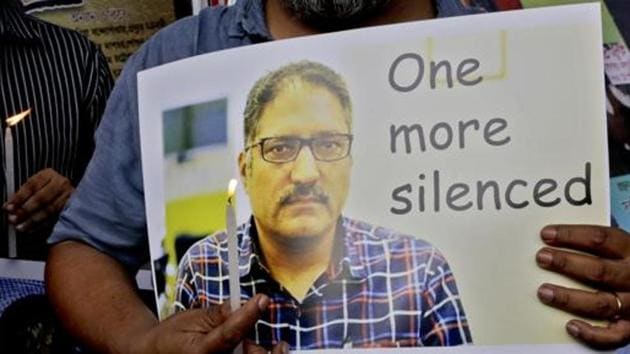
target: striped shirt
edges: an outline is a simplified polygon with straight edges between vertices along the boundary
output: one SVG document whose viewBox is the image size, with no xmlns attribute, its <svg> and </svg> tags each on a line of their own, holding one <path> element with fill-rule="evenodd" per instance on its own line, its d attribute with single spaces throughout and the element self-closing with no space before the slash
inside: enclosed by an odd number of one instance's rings
<svg viewBox="0 0 630 354">
<path fill-rule="evenodd" d="M 290 344 L 292 350 L 351 347 L 445 346 L 471 343 L 471 335 L 452 272 L 443 256 L 427 242 L 363 222 L 341 217 L 337 228 L 336 245 L 330 266 L 313 284 L 302 301 L 298 301 L 271 277 L 260 256 L 256 230 L 251 221 L 239 226 L 238 233 L 241 301 L 245 302 L 257 293 L 263 293 L 271 298 L 269 309 L 258 322 L 250 338 L 267 349 L 282 340 Z M 179 265 L 175 304 L 178 311 L 193 308 L 203 308 L 229 301 L 229 283 L 226 232 L 220 232 L 198 242 L 189 249 Z"/>
<path fill-rule="evenodd" d="M 2 130 L 0 149 L 5 157 L 4 132 L 7 118 L 30 108 L 32 114 L 12 128 L 14 152 L 14 181 L 16 190 L 41 169 L 51 168 L 69 179 L 75 186 L 82 176 L 93 150 L 93 136 L 102 114 L 113 83 L 106 61 L 96 46 L 78 33 L 49 24 L 24 14 L 21 9 L 0 1 L 0 118 Z M 46 239 L 52 230 L 52 226 L 32 234 L 17 234 L 18 258 L 43 259 L 46 253 Z M 7 227 L 6 213 L 2 213 L 0 219 L 0 257 L 7 254 Z M 7 200 L 5 175 L 1 172 L 0 205 Z"/>
</svg>

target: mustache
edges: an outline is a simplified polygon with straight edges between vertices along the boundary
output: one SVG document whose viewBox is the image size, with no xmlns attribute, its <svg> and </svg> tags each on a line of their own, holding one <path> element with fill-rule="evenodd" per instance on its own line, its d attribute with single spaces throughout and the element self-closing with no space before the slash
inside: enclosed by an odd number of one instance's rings
<svg viewBox="0 0 630 354">
<path fill-rule="evenodd" d="M 324 204 L 328 204 L 329 198 L 326 192 L 320 187 L 316 185 L 298 184 L 295 185 L 280 198 L 280 206 L 284 206 L 296 202 L 300 201 L 306 198 L 313 198 L 317 202 Z"/>
</svg>

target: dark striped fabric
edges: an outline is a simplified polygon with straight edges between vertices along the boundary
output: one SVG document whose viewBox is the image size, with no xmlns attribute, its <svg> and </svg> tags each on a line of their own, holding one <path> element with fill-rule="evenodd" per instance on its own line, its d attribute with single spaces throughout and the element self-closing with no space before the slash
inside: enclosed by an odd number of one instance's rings
<svg viewBox="0 0 630 354">
<path fill-rule="evenodd" d="M 95 45 L 76 32 L 46 23 L 24 14 L 21 9 L 0 0 L 0 118 L 2 130 L 2 157 L 5 153 L 4 134 L 7 118 L 30 108 L 32 112 L 27 118 L 13 128 L 15 179 L 16 190 L 32 176 L 41 170 L 51 168 L 70 179 L 75 186 L 81 177 L 93 151 L 93 134 L 99 122 L 112 86 L 112 77 L 104 57 Z M 43 259 L 46 253 L 46 239 L 53 229 L 49 228 L 29 235 L 18 233 L 18 258 Z M 0 224 L 0 256 L 7 256 L 7 227 L 6 214 L 2 213 Z M 0 177 L 2 184 L 0 199 L 3 203 L 7 200 L 4 173 Z"/>
</svg>

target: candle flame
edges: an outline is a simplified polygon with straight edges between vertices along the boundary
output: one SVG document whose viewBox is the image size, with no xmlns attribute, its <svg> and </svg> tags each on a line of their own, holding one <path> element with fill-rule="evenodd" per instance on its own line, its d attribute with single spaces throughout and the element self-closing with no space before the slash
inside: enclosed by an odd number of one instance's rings
<svg viewBox="0 0 630 354">
<path fill-rule="evenodd" d="M 238 182 L 236 179 L 231 179 L 228 186 L 228 203 L 232 204 L 232 199 L 235 193 Z"/>
<path fill-rule="evenodd" d="M 29 115 L 31 111 L 31 109 L 29 109 L 25 111 L 15 115 L 6 119 L 6 122 L 8 126 L 13 126 L 18 123 Z"/>
<path fill-rule="evenodd" d="M 229 183 L 228 190 L 228 197 L 230 197 L 230 198 L 234 195 L 238 182 L 236 179 L 231 179 Z"/>
</svg>

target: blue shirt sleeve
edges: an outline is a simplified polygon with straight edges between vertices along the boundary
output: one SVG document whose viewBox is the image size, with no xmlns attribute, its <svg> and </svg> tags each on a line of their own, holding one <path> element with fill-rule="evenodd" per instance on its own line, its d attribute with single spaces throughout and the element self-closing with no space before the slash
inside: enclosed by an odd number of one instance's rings
<svg viewBox="0 0 630 354">
<path fill-rule="evenodd" d="M 84 176 L 62 214 L 48 243 L 55 243 L 67 240 L 75 240 L 83 242 L 119 260 L 132 272 L 137 270 L 142 263 L 148 260 L 144 199 L 140 154 L 136 86 L 136 77 L 142 54 L 132 57 L 112 93 L 95 137 L 96 146 L 95 151 Z"/>
<path fill-rule="evenodd" d="M 85 174 L 71 199 L 62 213 L 48 242 L 52 244 L 68 240 L 73 240 L 85 243 L 113 257 L 123 264 L 130 273 L 135 273 L 142 264 L 148 261 L 149 253 L 145 209 L 140 146 L 137 93 L 137 75 L 139 71 L 198 54 L 199 28 L 199 17 L 189 17 L 163 29 L 146 43 L 129 59 L 108 101 L 103 118 L 95 136 L 96 148 Z M 216 22 L 216 18 L 208 18 L 208 22 Z M 207 39 L 212 42 L 217 42 L 211 38 Z"/>
</svg>

